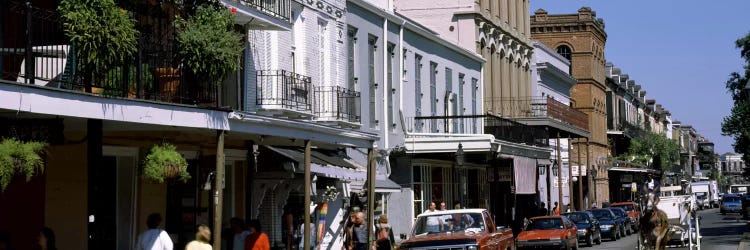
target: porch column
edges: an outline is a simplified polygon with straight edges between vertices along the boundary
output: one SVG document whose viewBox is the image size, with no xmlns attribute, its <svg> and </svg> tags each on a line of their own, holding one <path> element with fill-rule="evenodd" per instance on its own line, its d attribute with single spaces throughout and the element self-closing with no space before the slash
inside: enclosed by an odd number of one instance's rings
<svg viewBox="0 0 750 250">
<path fill-rule="evenodd" d="M 253 213 L 253 198 L 254 180 L 257 167 L 257 160 L 256 156 L 257 150 L 257 146 L 254 141 L 248 141 L 245 146 L 249 149 L 247 153 L 246 159 L 247 165 L 246 174 L 245 207 L 245 217 L 249 219 L 253 219 L 256 217 Z"/>
<path fill-rule="evenodd" d="M 311 188 L 311 144 L 310 140 L 305 140 L 304 159 L 304 178 L 305 182 L 304 207 L 304 238 L 303 236 L 304 244 L 304 250 L 310 250 L 310 236 L 311 238 L 310 229 L 311 231 L 310 225 L 311 221 L 310 220 Z"/>
<path fill-rule="evenodd" d="M 367 225 L 368 239 L 368 244 L 367 249 L 372 249 L 372 244 L 374 240 L 373 236 L 374 234 L 374 228 L 372 224 L 374 220 L 375 202 L 375 180 L 376 176 L 375 147 L 368 149 L 368 153 L 367 186 L 367 201 L 368 203 L 366 225 Z"/>
<path fill-rule="evenodd" d="M 219 130 L 217 133 L 216 164 L 215 192 L 214 195 L 215 209 L 214 216 L 213 249 L 221 249 L 222 212 L 223 194 L 223 183 L 225 175 L 224 170 L 224 141 L 225 131 Z"/>
<path fill-rule="evenodd" d="M 556 144 L 557 157 L 558 171 L 558 175 L 557 173 L 558 179 L 558 208 L 562 213 L 563 200 L 562 179 L 562 164 L 561 153 L 560 138 L 560 134 L 559 132 L 557 133 Z"/>
<path fill-rule="evenodd" d="M 568 173 L 569 198 L 569 203 L 570 209 L 571 211 L 575 211 L 574 193 L 574 184 L 572 178 L 573 178 L 572 171 L 572 141 L 570 135 L 567 142 L 569 166 Z"/>
<path fill-rule="evenodd" d="M 582 212 L 583 211 L 588 207 L 584 204 L 583 191 L 583 177 L 582 173 L 583 169 L 581 162 L 580 155 L 580 143 L 578 143 L 578 160 L 579 164 L 578 171 L 578 178 L 579 208 Z M 588 168 L 588 161 L 587 161 L 585 166 Z M 576 140 L 580 142 L 580 138 Z"/>
</svg>

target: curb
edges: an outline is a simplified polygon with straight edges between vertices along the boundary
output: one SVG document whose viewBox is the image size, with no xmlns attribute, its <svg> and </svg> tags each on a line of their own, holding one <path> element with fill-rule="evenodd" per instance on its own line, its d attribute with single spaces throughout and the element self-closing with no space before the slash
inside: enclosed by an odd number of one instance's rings
<svg viewBox="0 0 750 250">
<path fill-rule="evenodd" d="M 742 237 L 737 249 L 740 250 L 750 249 L 750 232 L 746 232 L 744 233 L 743 233 Z"/>
</svg>

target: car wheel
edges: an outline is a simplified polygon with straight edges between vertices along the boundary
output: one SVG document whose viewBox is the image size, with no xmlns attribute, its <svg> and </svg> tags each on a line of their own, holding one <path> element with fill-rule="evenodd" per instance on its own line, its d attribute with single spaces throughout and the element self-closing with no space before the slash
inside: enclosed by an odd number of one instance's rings
<svg viewBox="0 0 750 250">
<path fill-rule="evenodd" d="M 588 247 L 592 247 L 593 245 L 593 238 L 592 234 L 589 234 L 586 239 L 586 246 Z"/>
<path fill-rule="evenodd" d="M 621 239 L 622 237 L 622 232 L 620 228 L 618 228 L 617 231 L 617 239 Z"/>
</svg>

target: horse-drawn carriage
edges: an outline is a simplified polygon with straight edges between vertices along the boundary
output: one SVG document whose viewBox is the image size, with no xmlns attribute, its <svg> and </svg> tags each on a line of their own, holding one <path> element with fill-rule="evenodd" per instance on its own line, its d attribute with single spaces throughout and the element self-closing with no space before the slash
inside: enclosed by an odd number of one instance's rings
<svg viewBox="0 0 750 250">
<path fill-rule="evenodd" d="M 694 197 L 689 195 L 656 197 L 652 195 L 644 194 L 641 199 L 641 203 L 644 212 L 641 219 L 641 228 L 639 236 L 639 249 L 663 249 L 668 246 L 678 246 L 683 247 L 687 246 L 691 249 L 700 249 L 699 220 L 695 212 L 696 205 Z"/>
</svg>

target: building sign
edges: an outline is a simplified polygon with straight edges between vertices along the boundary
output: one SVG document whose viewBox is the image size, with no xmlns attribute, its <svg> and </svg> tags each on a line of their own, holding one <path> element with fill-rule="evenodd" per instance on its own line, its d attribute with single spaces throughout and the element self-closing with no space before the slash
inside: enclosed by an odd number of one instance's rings
<svg viewBox="0 0 750 250">
<path fill-rule="evenodd" d="M 560 178 L 562 179 L 561 183 L 563 188 L 566 188 L 568 184 L 568 179 L 569 178 L 565 177 Z M 557 189 L 560 182 L 559 182 L 558 178 L 553 178 L 553 188 Z"/>
<path fill-rule="evenodd" d="M 295 0 L 309 8 L 315 9 L 330 16 L 334 18 L 342 18 L 346 11 L 345 9 L 341 9 L 331 4 L 321 0 Z"/>
<path fill-rule="evenodd" d="M 578 170 L 579 166 L 572 166 L 571 172 L 572 170 L 572 176 L 579 176 L 579 172 Z M 583 170 L 581 176 L 587 176 L 587 166 L 583 165 L 585 166 L 581 166 L 581 167 Z"/>
</svg>

